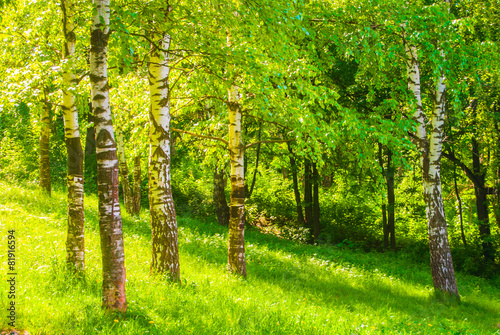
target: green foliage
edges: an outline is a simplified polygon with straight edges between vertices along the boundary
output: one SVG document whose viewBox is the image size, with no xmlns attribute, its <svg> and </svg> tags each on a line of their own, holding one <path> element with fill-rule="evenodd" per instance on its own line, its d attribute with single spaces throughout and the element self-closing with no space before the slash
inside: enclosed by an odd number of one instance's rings
<svg viewBox="0 0 500 335">
<path fill-rule="evenodd" d="M 4 180 L 23 182 L 33 182 L 38 179 L 39 163 L 38 151 L 40 131 L 39 110 L 40 106 L 36 104 L 30 104 L 31 108 L 25 103 L 20 103 L 11 108 L 5 109 L 0 115 L 0 178 Z M 52 121 L 51 125 L 50 144 L 51 177 L 53 184 L 65 185 L 66 181 L 66 149 L 64 141 L 64 132 L 62 121 L 52 111 L 51 115 Z"/>
</svg>

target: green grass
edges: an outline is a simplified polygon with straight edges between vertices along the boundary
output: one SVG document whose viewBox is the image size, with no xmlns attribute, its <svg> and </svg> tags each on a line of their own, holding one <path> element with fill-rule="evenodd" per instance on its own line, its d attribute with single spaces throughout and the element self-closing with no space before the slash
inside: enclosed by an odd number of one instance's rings
<svg viewBox="0 0 500 335">
<path fill-rule="evenodd" d="M 179 217 L 179 238 L 182 284 L 174 284 L 149 275 L 150 249 L 150 235 L 148 213 L 144 211 L 138 219 L 124 214 L 125 251 L 126 255 L 128 312 L 124 316 L 107 314 L 101 310 L 101 266 L 97 206 L 97 197 L 86 197 L 86 274 L 84 279 L 74 279 L 65 272 L 66 196 L 64 192 L 54 192 L 52 198 L 43 195 L 37 190 L 0 183 L 1 190 L 0 199 L 0 330 L 7 329 L 7 273 L 6 262 L 7 230 L 15 228 L 18 243 L 17 268 L 17 328 L 26 329 L 32 334 L 272 334 L 500 334 L 500 289 L 497 282 L 457 273 L 462 304 L 449 306 L 432 299 L 432 282 L 427 258 L 420 264 L 411 263 L 400 253 L 373 254 L 322 246 L 301 245 L 250 229 L 245 233 L 249 277 L 245 280 L 226 273 L 227 231 L 213 222 L 184 217 Z"/>
</svg>

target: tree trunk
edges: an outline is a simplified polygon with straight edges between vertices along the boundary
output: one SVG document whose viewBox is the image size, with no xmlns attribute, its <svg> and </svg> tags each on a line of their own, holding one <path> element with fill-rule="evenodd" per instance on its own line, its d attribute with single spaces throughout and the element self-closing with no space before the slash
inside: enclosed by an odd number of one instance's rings
<svg viewBox="0 0 500 335">
<path fill-rule="evenodd" d="M 92 123 L 92 125 L 87 128 L 86 137 L 85 149 L 84 168 L 84 189 L 87 191 L 91 191 L 95 192 L 97 189 L 97 167 L 96 152 L 95 131 L 95 127 L 93 117 L 92 104 L 93 103 L 89 102 L 88 115 L 87 119 L 88 123 Z"/>
<path fill-rule="evenodd" d="M 385 196 L 382 200 L 382 223 L 384 239 L 384 250 L 387 250 L 389 246 L 389 241 L 390 231 L 388 226 L 387 217 L 387 206 L 385 200 Z M 389 187 L 388 189 L 387 177 L 388 177 L 386 168 L 384 167 L 383 152 L 383 148 L 382 144 L 378 143 L 378 158 L 379 164 L 381 168 L 382 174 L 386 183 L 387 189 L 388 191 Z"/>
<path fill-rule="evenodd" d="M 396 250 L 395 231 L 395 201 L 394 178 L 394 169 L 392 166 L 392 151 L 389 149 L 387 149 L 387 164 L 386 177 L 388 200 L 387 212 L 388 214 L 387 228 L 390 236 L 390 243 L 391 249 Z"/>
<path fill-rule="evenodd" d="M 466 238 L 465 236 L 463 224 L 463 218 L 462 203 L 457 184 L 457 182 L 456 167 L 454 167 L 454 186 L 457 199 L 459 207 L 459 212 L 460 224 L 462 243 L 463 241 L 464 246 L 467 246 Z"/>
<path fill-rule="evenodd" d="M 217 218 L 219 224 L 227 227 L 229 225 L 230 211 L 229 207 L 226 200 L 224 189 L 224 181 L 225 175 L 224 170 L 220 169 L 216 169 L 214 173 L 214 191 L 213 196 Z"/>
<path fill-rule="evenodd" d="M 312 178 L 311 165 L 309 161 L 305 161 L 304 178 L 304 196 L 305 216 L 305 220 L 308 228 L 313 232 L 314 227 L 313 222 L 313 209 Z"/>
<path fill-rule="evenodd" d="M 294 193 L 296 205 L 297 215 L 298 220 L 299 224 L 301 227 L 305 227 L 305 221 L 303 213 L 303 211 L 301 203 L 301 198 L 299 189 L 298 184 L 297 167 L 293 152 L 291 146 L 289 142 L 287 142 L 288 149 L 290 153 L 290 156 L 289 156 L 292 173 Z"/>
<path fill-rule="evenodd" d="M 152 254 L 151 273 L 167 273 L 173 281 L 180 281 L 180 271 L 178 247 L 178 234 L 176 213 L 172 196 L 171 183 L 170 149 L 171 137 L 170 129 L 169 78 L 170 71 L 168 50 L 170 46 L 171 39 L 169 35 L 163 34 L 158 42 L 158 47 L 152 44 L 150 60 L 148 64 L 149 72 L 151 106 L 150 119 L 150 146 L 149 169 L 149 186 L 152 235 Z"/>
<path fill-rule="evenodd" d="M 314 240 L 317 241 L 319 236 L 321 232 L 320 219 L 320 215 L 319 192 L 319 184 L 320 182 L 319 175 L 315 162 L 313 165 L 312 163 L 313 175 L 313 226 Z"/>
<path fill-rule="evenodd" d="M 419 68 L 417 57 L 416 48 L 405 44 L 407 59 L 407 71 L 409 88 L 414 95 L 416 102 L 416 107 L 413 118 L 416 123 L 416 142 L 420 155 L 420 162 L 423 174 L 423 191 L 428 223 L 431 271 L 435 290 L 438 295 L 445 294 L 459 299 L 452 258 L 450 251 L 443 202 L 441 188 L 441 179 L 440 174 L 444 117 L 445 113 L 444 106 L 445 100 L 444 93 L 446 87 L 444 83 L 444 74 L 441 72 L 434 99 L 434 107 L 431 119 L 431 136 L 428 140 L 425 124 L 425 116 L 422 107 Z"/>
<path fill-rule="evenodd" d="M 62 108 L 64 121 L 65 139 L 67 151 L 67 164 L 68 168 L 67 175 L 68 197 L 68 229 L 66 246 L 67 252 L 67 262 L 70 269 L 75 272 L 83 271 L 85 267 L 84 227 L 85 223 L 84 212 L 84 197 L 83 162 L 84 156 L 80 138 L 78 117 L 78 113 L 75 102 L 74 87 L 76 80 L 70 66 L 63 73 L 63 97 Z M 72 16 L 74 12 L 74 6 L 71 1 L 61 0 L 61 6 L 63 14 L 64 50 L 64 57 L 71 65 L 71 59 L 75 52 L 76 37 L 74 31 L 75 27 L 72 20 Z"/>
<path fill-rule="evenodd" d="M 99 205 L 99 217 L 103 270 L 103 308 L 115 311 L 125 312 L 127 308 L 125 289 L 126 276 L 124 262 L 124 247 L 121 216 L 118 193 L 119 185 L 118 161 L 109 101 L 109 89 L 107 73 L 107 47 L 109 35 L 109 0 L 93 0 L 96 6 L 91 32 L 90 67 L 90 78 L 92 89 L 92 96 L 96 135 L 97 169 L 97 174 Z"/>
<path fill-rule="evenodd" d="M 231 171 L 231 190 L 229 232 L 228 259 L 228 270 L 233 273 L 246 277 L 247 273 L 246 268 L 244 240 L 245 216 L 245 194 L 244 157 L 244 148 L 241 135 L 242 117 L 241 107 L 239 101 L 240 100 L 238 89 L 234 84 L 228 92 L 229 120 L 229 144 Z"/>
<path fill-rule="evenodd" d="M 477 213 L 477 218 L 479 222 L 479 231 L 482 244 L 483 254 L 486 260 L 490 262 L 494 262 L 494 249 L 491 242 L 491 235 L 489 218 L 487 192 L 485 185 L 485 173 L 481 170 L 481 165 L 479 149 L 479 145 L 474 134 L 472 141 L 473 171 L 480 184 L 475 186 L 476 205 Z"/>
<path fill-rule="evenodd" d="M 133 174 L 134 179 L 133 194 L 133 214 L 137 215 L 140 213 L 141 207 L 141 154 L 138 154 L 134 159 L 134 176 Z"/>
<path fill-rule="evenodd" d="M 389 231 L 387 223 L 387 206 L 384 199 L 383 198 L 382 209 L 382 222 L 383 226 L 384 244 L 384 249 L 387 250 L 389 246 Z"/>
<path fill-rule="evenodd" d="M 51 193 L 51 182 L 50 159 L 50 126 L 51 120 L 50 115 L 51 105 L 48 101 L 43 101 L 43 107 L 41 113 L 41 129 L 39 141 L 39 159 L 40 163 L 39 170 L 40 188 L 46 192 L 50 197 Z"/>
<path fill-rule="evenodd" d="M 120 177 L 123 191 L 124 202 L 127 213 L 131 214 L 133 211 L 132 194 L 129 179 L 129 174 L 128 165 L 126 160 L 124 144 L 123 137 L 121 130 L 117 130 L 117 145 L 119 164 Z"/>
<path fill-rule="evenodd" d="M 254 170 L 253 177 L 250 189 L 248 193 L 247 199 L 251 199 L 250 198 L 253 192 L 256 180 L 256 174 L 257 176 L 259 161 L 260 155 L 261 143 L 257 144 L 256 155 L 255 169 Z M 258 137 L 258 141 L 262 140 L 261 139 L 261 124 L 259 127 Z"/>
<path fill-rule="evenodd" d="M 500 163 L 497 163 L 496 172 L 496 202 L 494 208 L 494 212 L 497 226 L 500 232 Z M 496 148 L 495 146 L 496 152 L 497 162 L 500 162 L 500 129 L 498 125 L 498 121 L 497 121 L 500 116 L 500 108 L 496 102 L 495 104 L 494 112 L 495 118 L 494 126 L 497 134 L 496 138 Z"/>
</svg>

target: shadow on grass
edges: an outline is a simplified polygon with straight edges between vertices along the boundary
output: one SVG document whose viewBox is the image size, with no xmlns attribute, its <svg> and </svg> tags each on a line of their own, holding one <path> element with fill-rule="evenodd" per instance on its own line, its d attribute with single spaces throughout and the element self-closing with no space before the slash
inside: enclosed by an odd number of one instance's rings
<svg viewBox="0 0 500 335">
<path fill-rule="evenodd" d="M 278 286 L 286 292 L 299 292 L 310 297 L 319 305 L 329 306 L 358 305 L 376 310 L 382 307 L 403 312 L 413 318 L 429 317 L 429 305 L 435 304 L 436 308 L 450 308 L 441 303 L 431 295 L 427 297 L 408 294 L 388 283 L 383 283 L 375 278 L 360 281 L 356 288 L 350 284 L 349 278 L 343 278 L 341 273 L 328 273 L 329 269 L 316 268 L 313 274 L 302 269 L 308 265 L 307 260 L 313 257 L 319 261 L 326 261 L 349 268 L 355 267 L 361 277 L 369 277 L 376 273 L 386 275 L 423 289 L 433 286 L 429 267 L 409 267 L 407 263 L 385 254 L 367 255 L 361 252 L 339 250 L 331 247 L 303 245 L 271 235 L 263 234 L 254 229 L 248 229 L 246 235 L 249 281 L 257 280 L 270 285 Z M 226 243 L 205 243 L 207 238 L 214 237 L 227 236 L 226 228 L 212 222 L 181 219 L 179 225 L 194 235 L 203 235 L 203 239 L 181 241 L 181 250 L 212 264 L 223 265 L 227 262 Z M 458 308 L 473 309 L 480 314 L 487 314 L 494 318 L 500 317 L 500 312 L 489 306 L 473 302 L 465 302 Z M 286 252 L 296 256 L 294 261 L 286 262 L 270 253 L 254 253 L 248 246 L 253 244 L 273 252 Z M 481 321 L 476 320 L 477 325 L 482 327 Z"/>
</svg>

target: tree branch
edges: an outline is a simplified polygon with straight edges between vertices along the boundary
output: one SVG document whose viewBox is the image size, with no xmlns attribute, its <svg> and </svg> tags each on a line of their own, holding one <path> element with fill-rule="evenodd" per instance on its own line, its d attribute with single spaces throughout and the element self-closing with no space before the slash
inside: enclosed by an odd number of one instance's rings
<svg viewBox="0 0 500 335">
<path fill-rule="evenodd" d="M 247 149 L 253 146 L 264 143 L 285 143 L 293 141 L 295 141 L 295 139 L 288 139 L 286 140 L 265 140 L 252 143 L 246 145 L 244 149 L 246 150 Z"/>
<path fill-rule="evenodd" d="M 215 140 L 222 142 L 226 145 L 229 146 L 229 145 L 228 141 L 218 137 L 210 136 L 198 134 L 187 131 L 182 130 L 173 128 L 171 128 L 171 130 L 176 132 L 183 133 L 196 137 Z"/>
<path fill-rule="evenodd" d="M 458 166 L 464 171 L 467 176 L 473 183 L 477 188 L 482 188 L 484 187 L 477 176 L 473 173 L 473 171 L 469 169 L 466 165 L 455 156 L 454 152 L 449 153 L 442 151 L 442 155 L 452 162 Z"/>
</svg>

